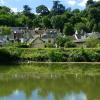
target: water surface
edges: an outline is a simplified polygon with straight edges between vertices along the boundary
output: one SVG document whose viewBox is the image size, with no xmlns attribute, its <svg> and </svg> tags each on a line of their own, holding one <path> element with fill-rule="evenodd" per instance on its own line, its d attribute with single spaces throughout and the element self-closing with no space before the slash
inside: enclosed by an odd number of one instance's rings
<svg viewBox="0 0 100 100">
<path fill-rule="evenodd" d="M 68 76 L 65 78 L 54 78 L 36 79 L 32 78 L 20 79 L 10 79 L 0 80 L 0 100 L 100 100 L 100 76 L 88 77 L 84 76 L 84 77 L 77 76 L 79 77 L 77 77 L 73 75 L 74 76 Z"/>
</svg>

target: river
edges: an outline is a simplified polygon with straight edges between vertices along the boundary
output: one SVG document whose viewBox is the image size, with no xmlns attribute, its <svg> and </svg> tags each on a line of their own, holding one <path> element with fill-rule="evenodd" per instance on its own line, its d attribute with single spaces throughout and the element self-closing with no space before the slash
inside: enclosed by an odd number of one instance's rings
<svg viewBox="0 0 100 100">
<path fill-rule="evenodd" d="M 1 80 L 0 83 L 0 100 L 100 100 L 100 76 L 90 77 L 81 77 L 69 76 L 68 74 L 68 77 L 64 78 L 48 79 L 35 79 L 31 78 L 23 79 L 11 79 Z"/>
</svg>

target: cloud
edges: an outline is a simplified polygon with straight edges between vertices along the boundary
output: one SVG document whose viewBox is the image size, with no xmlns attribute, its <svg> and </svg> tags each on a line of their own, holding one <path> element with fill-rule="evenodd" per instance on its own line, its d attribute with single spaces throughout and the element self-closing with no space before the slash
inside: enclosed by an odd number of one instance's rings
<svg viewBox="0 0 100 100">
<path fill-rule="evenodd" d="M 84 8 L 85 7 L 88 0 L 64 0 L 67 4 L 71 6 L 75 6 Z M 100 1 L 100 0 L 93 0 L 96 1 Z"/>
<path fill-rule="evenodd" d="M 85 7 L 85 6 L 87 2 L 87 0 L 82 0 L 78 5 L 78 6 Z"/>
<path fill-rule="evenodd" d="M 77 3 L 75 0 L 69 0 L 68 3 L 68 4 L 73 6 L 74 5 Z"/>
<path fill-rule="evenodd" d="M 16 13 L 17 11 L 18 13 L 18 9 L 16 8 L 11 8 L 12 11 Z"/>
<path fill-rule="evenodd" d="M 0 0 L 0 4 L 4 5 L 5 4 L 4 0 Z"/>
<path fill-rule="evenodd" d="M 85 7 L 88 0 L 81 0 L 80 4 L 79 2 L 78 5 L 78 6 Z M 93 0 L 96 1 L 100 1 L 98 0 Z"/>
</svg>

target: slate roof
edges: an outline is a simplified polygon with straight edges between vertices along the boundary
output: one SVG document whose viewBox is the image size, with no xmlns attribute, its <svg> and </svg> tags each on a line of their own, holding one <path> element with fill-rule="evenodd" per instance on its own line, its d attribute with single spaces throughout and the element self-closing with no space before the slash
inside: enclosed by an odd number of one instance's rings
<svg viewBox="0 0 100 100">
<path fill-rule="evenodd" d="M 98 32 L 86 33 L 82 34 L 78 34 L 77 31 L 76 31 L 74 35 L 75 40 L 73 41 L 77 43 L 81 42 L 85 42 L 85 40 L 89 37 L 94 35 L 96 38 L 100 38 L 100 33 Z"/>
</svg>

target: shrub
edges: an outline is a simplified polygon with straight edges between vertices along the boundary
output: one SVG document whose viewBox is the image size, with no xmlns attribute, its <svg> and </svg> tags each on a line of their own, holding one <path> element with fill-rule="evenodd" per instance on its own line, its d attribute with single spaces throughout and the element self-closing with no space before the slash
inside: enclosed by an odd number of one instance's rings
<svg viewBox="0 0 100 100">
<path fill-rule="evenodd" d="M 11 55 L 10 52 L 5 49 L 0 49 L 0 63 L 11 63 L 17 60 L 18 58 L 19 57 L 15 55 Z"/>
<path fill-rule="evenodd" d="M 83 51 L 82 50 L 78 51 L 80 50 L 76 50 L 71 52 L 70 52 L 68 61 L 75 62 L 81 62 L 86 60 L 83 54 Z"/>
<path fill-rule="evenodd" d="M 6 62 L 21 61 L 21 60 L 24 61 L 28 60 L 40 62 L 48 61 L 57 62 L 69 62 L 67 61 L 72 62 L 99 62 L 100 60 L 100 51 L 99 47 L 98 49 L 86 49 L 80 48 L 82 49 L 76 48 L 74 48 L 70 49 L 72 48 L 62 49 L 54 49 L 50 48 L 40 49 L 32 48 L 34 49 L 30 48 L 1 48 L 0 51 L 0 62 Z"/>
<path fill-rule="evenodd" d="M 72 42 L 68 41 L 70 42 L 66 42 L 65 45 L 65 47 L 68 48 L 76 47 L 76 44 Z"/>
<path fill-rule="evenodd" d="M 59 52 L 52 51 L 50 54 L 50 61 L 54 62 L 58 62 L 62 61 L 62 54 L 63 53 Z"/>
<path fill-rule="evenodd" d="M 45 46 L 47 48 L 53 48 L 55 46 L 51 43 L 46 43 Z"/>
<path fill-rule="evenodd" d="M 26 44 L 20 44 L 16 47 L 23 48 L 27 48 L 30 47 Z"/>
</svg>

